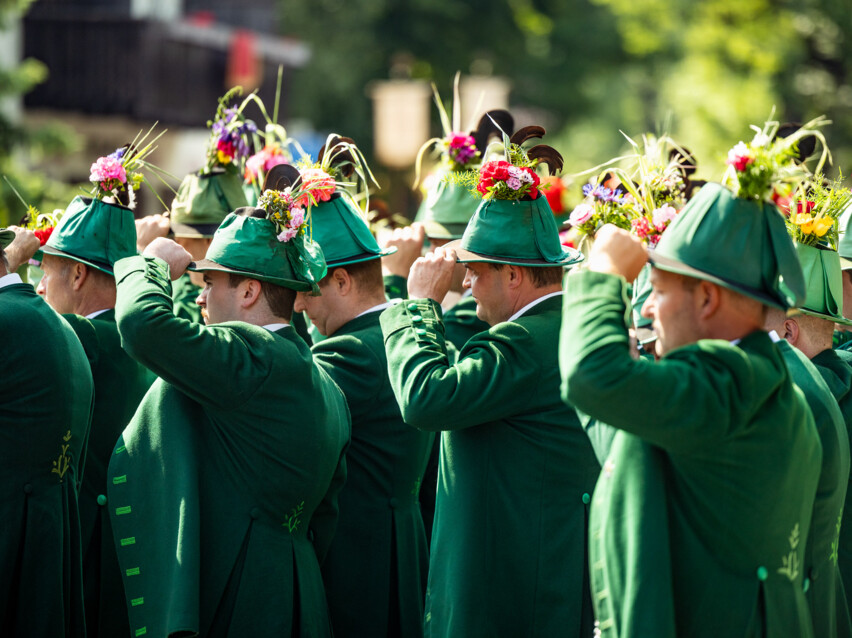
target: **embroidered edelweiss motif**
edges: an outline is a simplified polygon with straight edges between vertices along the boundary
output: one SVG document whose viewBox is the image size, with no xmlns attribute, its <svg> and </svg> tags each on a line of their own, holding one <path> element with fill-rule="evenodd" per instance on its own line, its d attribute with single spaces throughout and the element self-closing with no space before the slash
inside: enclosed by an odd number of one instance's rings
<svg viewBox="0 0 852 638">
<path fill-rule="evenodd" d="M 290 514 L 286 517 L 286 521 L 281 525 L 287 528 L 290 533 L 291 533 L 297 530 L 301 522 L 300 517 L 303 512 L 304 504 L 303 500 L 298 506 L 293 508 Z"/>
<path fill-rule="evenodd" d="M 604 464 L 603 471 L 606 477 L 609 478 L 611 477 L 615 469 L 615 465 L 612 461 L 608 459 Z"/>
<path fill-rule="evenodd" d="M 831 550 L 830 559 L 836 567 L 838 562 L 839 544 L 839 537 L 841 526 L 843 509 L 842 507 L 837 517 L 835 539 L 831 544 Z"/>
<path fill-rule="evenodd" d="M 799 573 L 799 558 L 796 550 L 799 543 L 799 524 L 796 523 L 788 540 L 790 545 L 791 550 L 788 555 L 782 558 L 782 567 L 777 570 L 779 573 L 788 577 L 790 581 L 794 581 L 797 577 Z"/>
<path fill-rule="evenodd" d="M 61 446 L 61 452 L 57 460 L 53 461 L 51 472 L 56 473 L 59 477 L 61 482 L 70 465 L 71 456 L 67 453 L 70 446 L 69 442 L 72 437 L 70 430 L 62 437 L 65 444 Z"/>
</svg>

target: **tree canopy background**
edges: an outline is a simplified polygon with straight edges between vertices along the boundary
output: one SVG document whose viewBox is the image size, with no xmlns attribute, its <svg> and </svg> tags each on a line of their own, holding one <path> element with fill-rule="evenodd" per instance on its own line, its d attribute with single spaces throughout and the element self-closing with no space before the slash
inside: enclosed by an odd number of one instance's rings
<svg viewBox="0 0 852 638">
<path fill-rule="evenodd" d="M 402 74 L 434 81 L 446 100 L 455 72 L 503 75 L 513 83 L 511 105 L 540 115 L 548 131 L 547 141 L 564 154 L 566 174 L 590 168 L 622 153 L 626 147 L 621 131 L 635 138 L 646 132 L 667 132 L 695 153 L 700 178 L 721 178 L 727 150 L 740 140 L 751 140 L 750 124 L 762 125 L 774 110 L 774 120 L 803 122 L 823 113 L 834 121 L 826 133 L 835 161 L 828 174 L 852 171 L 852 17 L 847 0 L 701 0 L 360 0 L 316 0 L 310 3 L 282 2 L 282 33 L 305 39 L 313 48 L 313 59 L 288 88 L 294 114 L 308 118 L 319 128 L 349 134 L 367 149 L 372 138 L 371 105 L 364 88 L 370 80 Z M 435 113 L 434 132 L 439 130 Z"/>
</svg>

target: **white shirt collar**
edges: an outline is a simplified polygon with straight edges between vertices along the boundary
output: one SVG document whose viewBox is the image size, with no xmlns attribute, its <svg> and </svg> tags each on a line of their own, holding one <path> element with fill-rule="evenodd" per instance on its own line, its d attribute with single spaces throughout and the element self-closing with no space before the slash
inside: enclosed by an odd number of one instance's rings
<svg viewBox="0 0 852 638">
<path fill-rule="evenodd" d="M 104 309 L 96 311 L 87 315 L 86 316 L 87 319 L 91 319 L 95 318 L 100 315 L 112 309 L 106 308 L 108 309 Z"/>
<path fill-rule="evenodd" d="M 543 296 L 536 299 L 528 304 L 522 308 L 508 319 L 507 321 L 514 321 L 520 317 L 533 307 L 538 304 L 548 299 L 559 295 L 563 295 L 563 291 L 558 291 Z"/>
<path fill-rule="evenodd" d="M 782 340 L 775 330 L 772 330 L 768 332 L 769 339 L 770 338 L 773 343 L 776 343 Z"/>
<path fill-rule="evenodd" d="M 21 278 L 17 273 L 10 273 L 0 278 L 0 288 L 7 286 L 24 283 Z"/>
<path fill-rule="evenodd" d="M 374 312 L 381 311 L 393 305 L 395 305 L 393 301 L 390 301 L 374 306 L 368 309 L 357 315 L 355 318 Z"/>
<path fill-rule="evenodd" d="M 273 323 L 269 324 L 262 326 L 262 327 L 272 332 L 275 332 L 285 327 L 290 327 L 290 324 L 286 323 Z"/>
</svg>

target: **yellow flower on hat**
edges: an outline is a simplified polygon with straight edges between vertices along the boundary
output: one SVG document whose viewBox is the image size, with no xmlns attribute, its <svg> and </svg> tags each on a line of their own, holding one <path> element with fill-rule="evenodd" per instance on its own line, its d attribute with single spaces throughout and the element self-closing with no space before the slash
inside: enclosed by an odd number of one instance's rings
<svg viewBox="0 0 852 638">
<path fill-rule="evenodd" d="M 813 220 L 813 233 L 819 237 L 823 237 L 831 228 L 834 222 L 833 218 L 825 217 L 820 217 Z"/>
</svg>

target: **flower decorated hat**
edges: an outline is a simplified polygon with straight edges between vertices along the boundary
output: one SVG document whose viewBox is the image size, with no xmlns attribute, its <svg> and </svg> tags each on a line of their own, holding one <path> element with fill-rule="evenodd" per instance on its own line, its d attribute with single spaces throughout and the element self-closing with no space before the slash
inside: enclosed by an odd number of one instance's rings
<svg viewBox="0 0 852 638">
<path fill-rule="evenodd" d="M 531 126 L 520 129 L 509 138 L 504 134 L 502 143 L 504 159 L 486 162 L 473 177 L 459 176 L 457 181 L 474 186 L 483 199 L 461 238 L 446 245 L 455 250 L 461 263 L 474 262 L 486 262 L 535 267 L 566 266 L 577 263 L 583 259 L 580 253 L 561 244 L 557 225 L 546 198 L 539 190 L 540 179 L 534 169 L 540 163 L 546 164 L 553 173 L 562 169 L 562 156 L 552 148 L 541 144 L 525 150 L 520 146 L 528 140 L 542 137 L 545 132 L 540 126 Z"/>
<path fill-rule="evenodd" d="M 852 325 L 852 321 L 843 316 L 843 290 L 841 258 L 837 251 L 839 218 L 852 201 L 852 192 L 841 187 L 840 180 L 827 184 L 819 173 L 810 182 L 802 185 L 790 200 L 786 219 L 788 231 L 793 239 L 804 276 L 806 288 L 805 301 L 797 308 L 803 313 L 845 325 Z"/>
<path fill-rule="evenodd" d="M 418 154 L 416 171 L 419 177 L 423 154 L 430 149 L 438 150 L 439 161 L 437 171 L 428 178 L 424 190 L 424 197 L 414 220 L 423 224 L 428 238 L 436 239 L 460 239 L 467 225 L 480 203 L 480 199 L 461 184 L 444 178 L 448 173 L 475 172 L 482 163 L 491 137 L 503 131 L 511 132 L 515 126 L 510 112 L 503 110 L 492 110 L 482 116 L 475 130 L 468 134 L 461 130 L 458 90 L 459 74 L 455 76 L 453 112 L 451 121 L 433 83 L 434 98 L 440 115 L 444 137 L 427 140 Z"/>
<path fill-rule="evenodd" d="M 232 273 L 275 284 L 298 291 L 319 291 L 318 284 L 326 272 L 326 264 L 321 248 L 312 240 L 310 218 L 306 209 L 316 202 L 317 195 L 301 183 L 298 169 L 289 165 L 280 165 L 269 172 L 257 207 L 246 207 L 238 209 L 228 215 L 216 231 L 204 259 L 189 265 L 189 271 L 219 271 Z"/>
<path fill-rule="evenodd" d="M 838 252 L 840 257 L 841 269 L 846 270 L 852 269 L 852 203 L 849 204 L 840 216 L 838 223 L 840 234 L 838 245 Z"/>
<path fill-rule="evenodd" d="M 182 180 L 171 206 L 171 228 L 175 236 L 190 237 L 211 237 L 227 215 L 233 210 L 249 205 L 242 187 L 241 167 L 249 158 L 253 135 L 257 133 L 257 127 L 251 120 L 247 120 L 243 114 L 249 98 L 236 107 L 228 107 L 228 102 L 242 92 L 237 86 L 221 98 L 213 120 L 208 122 L 211 133 L 208 143 L 205 164 L 199 171 L 189 174 Z"/>
<path fill-rule="evenodd" d="M 822 136 L 817 128 L 828 122 L 818 118 L 786 138 L 777 137 L 778 122 L 769 122 L 761 129 L 754 127 L 756 135 L 750 144 L 740 142 L 729 153 L 727 161 L 729 167 L 723 180 L 729 187 L 713 183 L 706 184 L 674 220 L 650 257 L 654 267 L 713 282 L 760 301 L 766 305 L 786 309 L 798 306 L 805 300 L 805 281 L 795 248 L 786 229 L 784 216 L 774 202 L 778 193 L 797 188 L 808 176 L 807 168 L 797 160 L 799 140 L 809 135 Z"/>
<path fill-rule="evenodd" d="M 365 192 L 369 182 L 373 179 L 365 160 L 351 139 L 330 134 L 320 152 L 316 163 L 301 166 L 300 175 L 301 183 L 315 194 L 316 203 L 311 208 L 313 239 L 321 246 L 329 268 L 378 259 L 395 252 L 397 248 L 381 249 L 372 234 L 366 220 L 366 215 L 349 189 L 360 186 Z"/>
<path fill-rule="evenodd" d="M 145 144 L 149 132 L 108 156 L 99 158 L 91 167 L 90 181 L 95 185 L 90 197 L 79 196 L 74 198 L 42 248 L 43 253 L 69 258 L 111 275 L 115 261 L 136 254 L 136 231 L 132 208 L 135 204 L 135 193 L 146 181 L 141 170 L 159 171 L 145 159 L 156 148 L 153 144 L 159 136 Z M 128 207 L 117 203 L 122 197 L 128 202 Z"/>
</svg>

